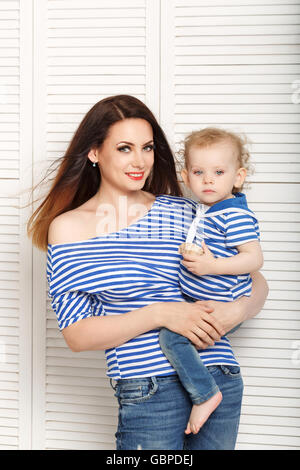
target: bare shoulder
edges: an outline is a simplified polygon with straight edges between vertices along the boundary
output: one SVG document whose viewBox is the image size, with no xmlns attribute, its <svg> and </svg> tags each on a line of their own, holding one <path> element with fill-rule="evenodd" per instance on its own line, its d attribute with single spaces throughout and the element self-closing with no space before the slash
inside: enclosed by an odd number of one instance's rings
<svg viewBox="0 0 300 470">
<path fill-rule="evenodd" d="M 49 227 L 48 234 L 48 243 L 52 244 L 69 243 L 67 242 L 77 241 L 77 237 L 81 238 L 80 237 L 79 229 L 83 221 L 80 222 L 79 212 L 75 210 L 70 210 L 54 218 Z"/>
</svg>

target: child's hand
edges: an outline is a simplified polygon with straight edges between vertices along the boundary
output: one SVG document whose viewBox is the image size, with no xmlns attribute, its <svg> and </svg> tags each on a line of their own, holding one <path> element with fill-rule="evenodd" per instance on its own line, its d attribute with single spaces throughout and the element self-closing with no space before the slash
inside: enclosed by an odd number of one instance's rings
<svg viewBox="0 0 300 470">
<path fill-rule="evenodd" d="M 216 264 L 216 259 L 213 254 L 206 245 L 203 240 L 201 247 L 202 246 L 204 252 L 202 255 L 190 254 L 183 254 L 183 259 L 182 264 L 192 273 L 201 276 L 211 274 L 215 274 L 214 270 L 215 262 Z"/>
</svg>

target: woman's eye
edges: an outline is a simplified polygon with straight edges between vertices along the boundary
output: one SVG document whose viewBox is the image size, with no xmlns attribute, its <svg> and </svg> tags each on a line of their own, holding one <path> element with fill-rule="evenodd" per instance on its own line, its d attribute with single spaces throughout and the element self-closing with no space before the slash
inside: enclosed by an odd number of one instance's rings
<svg viewBox="0 0 300 470">
<path fill-rule="evenodd" d="M 154 149 L 154 145 L 152 144 L 150 144 L 146 146 L 142 149 L 145 150 L 148 152 L 152 151 Z"/>
<path fill-rule="evenodd" d="M 118 150 L 122 152 L 128 152 L 130 151 L 130 147 L 128 146 L 121 146 L 123 147 L 119 147 Z"/>
</svg>

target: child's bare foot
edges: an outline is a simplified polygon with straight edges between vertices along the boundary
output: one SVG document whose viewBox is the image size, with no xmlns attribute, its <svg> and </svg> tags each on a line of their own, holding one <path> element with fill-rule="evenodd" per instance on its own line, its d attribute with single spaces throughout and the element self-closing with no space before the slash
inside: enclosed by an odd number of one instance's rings
<svg viewBox="0 0 300 470">
<path fill-rule="evenodd" d="M 197 434 L 212 412 L 215 410 L 222 400 L 222 394 L 220 391 L 212 397 L 206 401 L 198 405 L 193 405 L 187 426 L 185 432 L 187 434 L 194 433 L 192 434 Z"/>
</svg>

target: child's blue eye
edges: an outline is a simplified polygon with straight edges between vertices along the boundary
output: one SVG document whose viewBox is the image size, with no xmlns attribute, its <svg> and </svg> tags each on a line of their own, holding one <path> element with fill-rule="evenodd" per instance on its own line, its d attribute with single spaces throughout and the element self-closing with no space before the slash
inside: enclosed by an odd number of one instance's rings
<svg viewBox="0 0 300 470">
<path fill-rule="evenodd" d="M 225 173 L 224 172 L 223 170 L 217 170 L 216 173 L 217 175 L 221 175 Z"/>
<path fill-rule="evenodd" d="M 197 175 L 201 175 L 203 172 L 199 170 L 193 172 L 195 173 L 193 174 Z"/>
</svg>

